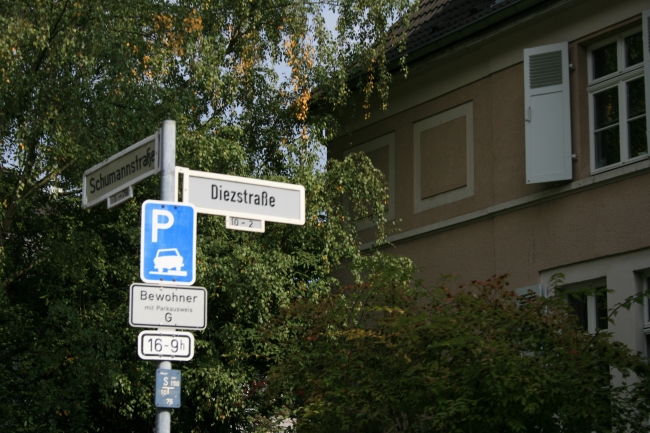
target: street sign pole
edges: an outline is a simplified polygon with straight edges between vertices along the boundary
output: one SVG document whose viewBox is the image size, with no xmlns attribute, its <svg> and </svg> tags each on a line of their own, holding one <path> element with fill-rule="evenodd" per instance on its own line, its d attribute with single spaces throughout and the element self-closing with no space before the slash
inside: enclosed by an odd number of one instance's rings
<svg viewBox="0 0 650 433">
<path fill-rule="evenodd" d="M 161 193 L 160 200 L 165 201 L 178 201 L 174 189 L 175 164 L 176 144 L 176 122 L 171 120 L 165 120 L 162 125 L 162 143 L 161 180 Z"/>
<path fill-rule="evenodd" d="M 174 189 L 175 183 L 175 164 L 176 142 L 176 122 L 172 120 L 165 120 L 162 125 L 161 154 L 161 184 L 160 199 L 163 201 L 176 201 L 177 199 Z M 156 433 L 171 433 L 171 410 L 163 408 L 156 408 Z M 160 361 L 158 368 L 160 370 L 172 370 L 172 365 L 170 361 Z"/>
</svg>

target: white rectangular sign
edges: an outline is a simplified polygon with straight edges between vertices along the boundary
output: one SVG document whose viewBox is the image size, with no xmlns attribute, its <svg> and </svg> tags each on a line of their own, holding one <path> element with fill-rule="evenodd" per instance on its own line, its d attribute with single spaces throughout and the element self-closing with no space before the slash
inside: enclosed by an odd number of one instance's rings
<svg viewBox="0 0 650 433">
<path fill-rule="evenodd" d="M 265 221 L 226 216 L 225 220 L 226 224 L 225 225 L 227 229 L 264 233 L 265 231 Z"/>
<path fill-rule="evenodd" d="M 176 331 L 159 331 L 147 330 L 140 333 L 138 337 L 138 354 L 141 359 L 152 360 L 188 361 L 192 359 L 194 355 L 194 337 L 190 332 Z"/>
<path fill-rule="evenodd" d="M 206 328 L 207 322 L 207 291 L 204 287 L 166 285 L 135 283 L 130 286 L 129 315 L 129 324 L 134 327 L 162 327 L 182 329 L 194 329 L 201 330 Z"/>
<path fill-rule="evenodd" d="M 82 208 L 88 208 L 105 200 L 123 190 L 160 171 L 161 166 L 159 133 L 156 133 L 136 143 L 89 169 L 83 173 L 82 194 Z"/>
<path fill-rule="evenodd" d="M 132 198 L 133 198 L 133 187 L 129 185 L 126 189 L 119 191 L 107 199 L 107 208 L 111 208 L 116 206 Z"/>
<path fill-rule="evenodd" d="M 289 224 L 304 225 L 305 221 L 305 190 L 303 186 L 299 185 L 212 173 L 189 170 L 178 166 L 176 171 L 183 174 L 183 202 L 190 203 L 196 207 L 197 212 L 216 215 Z"/>
</svg>

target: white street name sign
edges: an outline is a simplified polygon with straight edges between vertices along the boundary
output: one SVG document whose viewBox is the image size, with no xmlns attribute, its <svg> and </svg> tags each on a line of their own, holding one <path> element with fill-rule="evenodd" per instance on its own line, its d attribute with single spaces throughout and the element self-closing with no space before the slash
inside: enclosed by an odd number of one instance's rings
<svg viewBox="0 0 650 433">
<path fill-rule="evenodd" d="M 140 333 L 138 337 L 138 354 L 141 359 L 148 360 L 188 361 L 192 359 L 194 355 L 194 345 L 195 341 L 192 333 L 180 331 L 163 331 L 147 330 Z"/>
<path fill-rule="evenodd" d="M 88 208 L 101 202 L 150 176 L 159 172 L 161 168 L 160 160 L 160 145 L 159 134 L 157 133 L 134 144 L 84 172 L 82 188 L 82 208 Z"/>
<path fill-rule="evenodd" d="M 206 328 L 207 320 L 207 290 L 202 287 L 135 283 L 130 286 L 129 315 L 129 324 L 134 327 L 161 327 L 181 329 L 202 330 Z"/>
<path fill-rule="evenodd" d="M 177 167 L 177 172 L 183 174 L 183 202 L 190 203 L 196 207 L 197 212 L 246 219 L 256 221 L 264 221 L 300 225 L 305 224 L 305 190 L 303 186 L 292 184 L 190 170 L 182 167 Z"/>
</svg>

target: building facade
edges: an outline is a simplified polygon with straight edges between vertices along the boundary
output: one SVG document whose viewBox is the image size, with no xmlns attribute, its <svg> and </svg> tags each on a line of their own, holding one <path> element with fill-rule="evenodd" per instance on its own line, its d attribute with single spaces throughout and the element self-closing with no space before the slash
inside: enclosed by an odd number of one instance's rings
<svg viewBox="0 0 650 433">
<path fill-rule="evenodd" d="M 329 158 L 341 158 L 350 153 L 364 151 L 386 176 L 390 195 L 386 216 L 399 229 L 388 237 L 394 253 L 412 258 L 427 283 L 435 283 L 441 274 L 458 274 L 462 280 L 486 279 L 495 274 L 510 273 L 510 287 L 544 293 L 553 274 L 564 273 L 567 291 L 578 288 L 611 289 L 609 293 L 597 291 L 574 302 L 587 331 L 608 326 L 616 338 L 638 352 L 649 353 L 650 316 L 648 303 L 617 314 L 614 325 L 602 321 L 602 311 L 647 288 L 650 277 L 650 166 L 646 107 L 650 102 L 650 2 L 639 0 L 423 0 L 420 11 L 410 27 L 408 79 L 395 72 L 388 111 L 373 112 L 368 120 L 360 113 L 349 120 L 329 149 Z M 361 224 L 364 250 L 373 247 L 372 226 Z"/>
</svg>

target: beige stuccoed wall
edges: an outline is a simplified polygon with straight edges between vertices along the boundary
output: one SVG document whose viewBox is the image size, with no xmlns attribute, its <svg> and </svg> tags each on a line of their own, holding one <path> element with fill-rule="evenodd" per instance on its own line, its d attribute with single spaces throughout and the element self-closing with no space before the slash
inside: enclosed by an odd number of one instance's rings
<svg viewBox="0 0 650 433">
<path fill-rule="evenodd" d="M 399 229 L 405 231 L 473 212 L 503 202 L 548 189 L 554 186 L 545 184 L 529 185 L 525 184 L 525 167 L 523 109 L 523 64 L 518 64 L 447 94 L 391 117 L 381 122 L 348 134 L 333 142 L 330 148 L 330 157 L 341 158 L 344 149 L 350 148 L 391 132 L 395 132 L 396 202 L 396 220 L 400 220 Z M 468 198 L 417 213 L 414 208 L 414 172 L 413 123 L 445 111 L 469 101 L 473 101 L 474 161 L 474 195 Z M 370 240 L 371 233 L 366 233 L 363 240 Z"/>
<path fill-rule="evenodd" d="M 487 278 L 494 274 L 510 273 L 513 288 L 541 283 L 540 274 L 546 270 L 643 249 L 650 247 L 650 163 L 646 161 L 628 169 L 594 177 L 590 174 L 586 46 L 596 41 L 640 23 L 640 12 L 648 3 L 633 0 L 627 1 L 575 0 L 559 5 L 551 15 L 541 15 L 518 26 L 512 27 L 442 58 L 421 63 L 415 67 L 409 80 L 397 80 L 389 113 L 374 113 L 371 121 L 354 120 L 347 124 L 343 134 L 330 144 L 329 157 L 342 158 L 344 151 L 391 132 L 395 133 L 395 216 L 400 233 L 393 237 L 396 245 L 388 251 L 412 257 L 427 282 L 434 283 L 441 274 L 459 274 L 463 280 Z M 568 183 L 527 185 L 525 179 L 523 48 L 562 41 L 570 40 L 570 58 L 575 67 L 571 74 L 572 127 L 573 151 L 576 155 L 573 181 Z M 474 194 L 470 197 L 417 213 L 414 208 L 414 123 L 469 101 L 473 102 L 474 160 Z M 367 247 L 372 240 L 372 230 L 366 230 L 361 236 Z"/>
<path fill-rule="evenodd" d="M 650 173 L 510 212 L 453 229 L 443 231 L 399 244 L 389 251 L 412 258 L 421 271 L 420 276 L 430 283 L 435 283 L 441 274 L 458 274 L 463 280 L 485 279 L 495 274 L 509 273 L 512 287 L 523 287 L 539 283 L 541 271 L 563 266 L 650 247 Z"/>
</svg>

